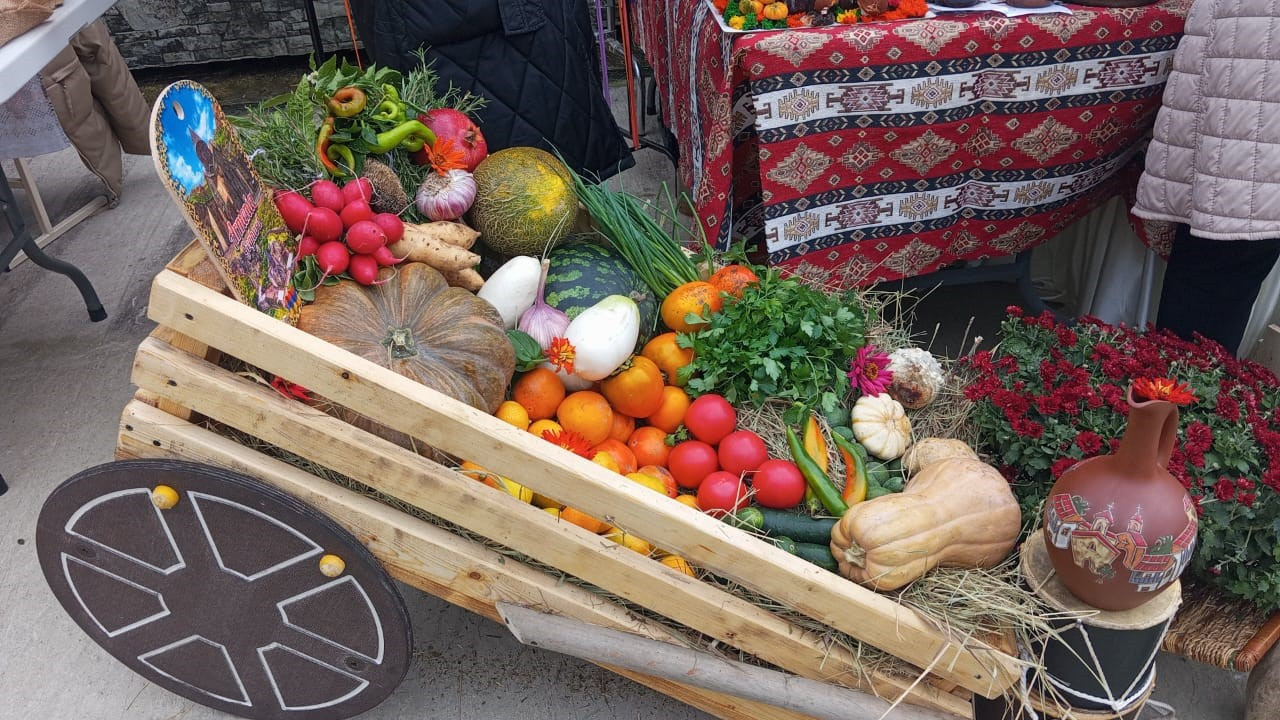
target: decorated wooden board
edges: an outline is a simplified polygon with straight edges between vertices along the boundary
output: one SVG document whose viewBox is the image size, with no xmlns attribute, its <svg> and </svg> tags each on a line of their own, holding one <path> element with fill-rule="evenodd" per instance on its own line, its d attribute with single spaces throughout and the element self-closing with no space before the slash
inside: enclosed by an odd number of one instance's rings
<svg viewBox="0 0 1280 720">
<path fill-rule="evenodd" d="M 301 501 L 253 478 L 198 463 L 169 460 L 133 460 L 102 465 L 80 472 L 53 491 L 42 508 L 37 525 L 37 552 L 44 576 L 58 601 L 82 630 L 118 660 L 156 684 L 203 705 L 246 718 L 332 720 L 354 716 L 379 704 L 402 682 L 411 657 L 412 635 L 406 608 L 391 578 L 369 551 L 332 520 Z M 175 501 L 156 503 L 153 495 Z"/>
<path fill-rule="evenodd" d="M 165 88 L 154 105 L 151 126 L 152 152 L 157 172 L 236 298 L 277 318 L 295 324 L 301 304 L 292 282 L 298 241 L 286 227 L 267 188 L 263 186 L 216 99 L 202 85 L 189 81 L 180 81 Z"/>
</svg>

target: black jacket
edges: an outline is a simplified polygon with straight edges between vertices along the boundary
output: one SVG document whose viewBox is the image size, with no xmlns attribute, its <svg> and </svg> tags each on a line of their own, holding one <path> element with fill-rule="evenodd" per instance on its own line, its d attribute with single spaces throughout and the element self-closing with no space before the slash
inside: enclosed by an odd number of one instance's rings
<svg viewBox="0 0 1280 720">
<path fill-rule="evenodd" d="M 351 4 L 361 40 L 371 61 L 407 72 L 418 62 L 414 53 L 421 46 L 439 74 L 442 92 L 450 84 L 486 97 L 490 103 L 478 113 L 478 121 L 491 152 L 511 146 L 533 146 L 558 150 L 576 171 L 606 177 L 635 164 L 602 93 L 598 56 L 586 0 L 364 0 Z"/>
</svg>

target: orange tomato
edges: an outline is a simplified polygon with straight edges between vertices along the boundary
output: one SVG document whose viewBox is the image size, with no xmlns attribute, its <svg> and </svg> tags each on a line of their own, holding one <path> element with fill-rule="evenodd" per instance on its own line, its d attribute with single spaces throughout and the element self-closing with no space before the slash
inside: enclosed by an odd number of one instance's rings
<svg viewBox="0 0 1280 720">
<path fill-rule="evenodd" d="M 525 408 L 531 420 L 536 421 L 553 417 L 566 394 L 564 385 L 555 372 L 546 368 L 536 368 L 522 375 L 513 388 L 513 400 Z"/>
<path fill-rule="evenodd" d="M 597 534 L 606 532 L 612 529 L 612 526 L 571 507 L 564 507 L 560 512 L 560 519 L 564 520 Z"/>
<path fill-rule="evenodd" d="M 651 359 L 641 356 L 632 356 L 621 371 L 601 381 L 601 391 L 614 410 L 632 417 L 644 417 L 656 411 L 662 402 L 663 377 L 660 369 Z"/>
<path fill-rule="evenodd" d="M 620 412 L 613 412 L 613 420 L 610 432 L 610 438 L 625 443 L 635 429 L 635 419 Z"/>
<path fill-rule="evenodd" d="M 612 410 L 607 399 L 599 393 L 588 390 L 571 393 L 562 401 L 556 411 L 556 419 L 564 429 L 577 432 L 593 446 L 607 439 L 612 428 Z"/>
<path fill-rule="evenodd" d="M 504 489 L 499 480 L 499 476 L 486 470 L 477 464 L 467 461 L 463 461 L 460 466 L 460 472 L 464 475 L 496 489 Z"/>
<path fill-rule="evenodd" d="M 747 266 L 734 264 L 726 266 L 716 271 L 707 281 L 719 291 L 734 297 L 741 297 L 743 289 L 747 286 L 759 282 L 759 277 Z"/>
<path fill-rule="evenodd" d="M 696 495 L 692 494 L 681 494 L 676 499 L 677 501 L 690 507 L 696 510 L 701 510 L 697 501 Z"/>
<path fill-rule="evenodd" d="M 677 287 L 664 300 L 660 309 L 660 314 L 667 327 L 676 332 L 691 332 L 701 328 L 704 323 L 700 322 L 691 323 L 687 321 L 687 316 L 691 314 L 707 317 L 716 313 L 721 309 L 723 301 L 717 289 L 708 282 L 694 281 Z"/>
<path fill-rule="evenodd" d="M 638 467 L 636 456 L 626 444 L 610 437 L 595 447 L 594 451 L 598 453 L 606 453 L 611 456 L 618 467 L 618 472 L 625 475 L 636 471 Z"/>
<path fill-rule="evenodd" d="M 666 386 L 663 390 L 663 402 L 657 411 L 646 418 L 649 424 L 669 433 L 675 432 L 683 422 L 686 413 L 691 403 L 689 396 L 682 388 L 674 386 Z"/>
<path fill-rule="evenodd" d="M 627 446 L 632 452 L 638 464 L 643 465 L 650 465 L 665 466 L 671 449 L 665 442 L 667 433 L 660 428 L 649 426 L 637 428 L 627 440 Z"/>
<path fill-rule="evenodd" d="M 560 424 L 550 419 L 534 421 L 526 430 L 542 439 L 544 431 L 550 431 L 557 432 L 563 430 Z"/>
<path fill-rule="evenodd" d="M 679 493 L 679 487 L 672 473 L 664 467 L 655 465 L 646 465 L 641 467 L 637 470 L 637 474 L 646 475 L 660 481 L 667 495 L 672 498 L 676 498 Z"/>
<path fill-rule="evenodd" d="M 656 364 L 665 376 L 667 384 L 677 386 L 682 386 L 686 383 L 678 378 L 678 370 L 692 363 L 694 354 L 692 348 L 681 348 L 677 343 L 677 333 L 669 332 L 655 337 L 644 346 L 641 354 Z"/>
</svg>

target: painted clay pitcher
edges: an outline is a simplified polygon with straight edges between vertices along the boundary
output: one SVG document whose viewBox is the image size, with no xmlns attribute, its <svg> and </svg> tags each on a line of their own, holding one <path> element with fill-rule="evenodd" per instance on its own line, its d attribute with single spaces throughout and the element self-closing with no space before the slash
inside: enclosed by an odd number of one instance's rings
<svg viewBox="0 0 1280 720">
<path fill-rule="evenodd" d="M 1162 400 L 1136 402 L 1130 387 L 1128 426 L 1115 454 L 1083 460 L 1064 473 L 1050 491 L 1045 507 L 1043 531 L 1052 564 L 1066 588 L 1082 601 L 1105 611 L 1127 610 L 1143 604 L 1178 577 L 1191 558 L 1196 539 L 1198 517 L 1189 493 L 1166 469 L 1175 442 L 1179 414 L 1176 405 Z"/>
</svg>

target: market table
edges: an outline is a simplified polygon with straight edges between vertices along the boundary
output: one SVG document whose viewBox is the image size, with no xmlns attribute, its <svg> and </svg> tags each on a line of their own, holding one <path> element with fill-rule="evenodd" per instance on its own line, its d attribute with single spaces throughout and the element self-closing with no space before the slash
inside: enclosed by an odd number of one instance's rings
<svg viewBox="0 0 1280 720">
<path fill-rule="evenodd" d="M 920 275 L 966 260 L 1015 255 L 1052 237 L 1105 200 L 1134 186 L 1143 139 L 1149 133 L 1190 0 L 1165 0 L 1140 8 L 1110 9 L 1069 6 L 1071 13 L 1008 17 L 994 13 L 950 13 L 930 19 L 742 33 L 730 31 L 707 0 L 659 4 L 651 0 L 636 0 L 637 36 L 661 92 L 664 120 L 679 141 L 681 181 L 691 189 L 700 222 L 721 248 L 743 237 L 755 259 L 796 270 L 814 270 L 834 285 L 853 286 Z"/>
<path fill-rule="evenodd" d="M 0 47 L 0 104 L 10 99 L 56 55 L 66 46 L 72 36 L 101 16 L 116 0 L 65 0 L 45 22 Z M 13 237 L 6 246 L 0 247 L 0 269 L 7 269 L 20 251 L 42 268 L 65 275 L 76 285 L 84 300 L 91 320 L 96 322 L 106 318 L 106 313 L 91 283 L 80 269 L 69 263 L 50 257 L 43 252 L 42 246 L 76 222 L 91 214 L 107 204 L 106 197 L 96 198 L 57 226 L 57 234 L 48 227 L 40 237 L 32 237 L 18 208 L 8 179 L 0 167 L 0 205 L 4 206 Z"/>
</svg>

